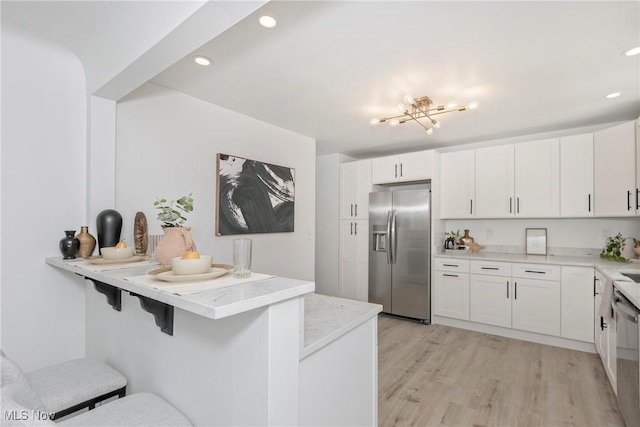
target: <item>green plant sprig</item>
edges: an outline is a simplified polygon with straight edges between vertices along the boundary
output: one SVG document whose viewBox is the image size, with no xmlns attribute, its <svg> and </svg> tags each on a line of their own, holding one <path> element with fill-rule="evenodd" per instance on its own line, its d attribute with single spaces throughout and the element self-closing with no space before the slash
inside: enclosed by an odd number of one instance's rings
<svg viewBox="0 0 640 427">
<path fill-rule="evenodd" d="M 168 228 L 173 227 L 182 227 L 186 221 L 186 217 L 184 215 L 193 211 L 193 200 L 192 193 L 189 193 L 189 195 L 181 197 L 176 201 L 167 202 L 167 200 L 163 198 L 161 199 L 157 198 L 153 205 L 159 211 L 157 219 L 162 222 L 162 227 Z"/>
<path fill-rule="evenodd" d="M 621 233 L 616 234 L 618 235 L 612 237 L 608 237 L 606 243 L 605 247 L 600 254 L 600 258 L 601 258 L 617 262 L 622 262 L 626 263 L 630 261 L 621 255 L 626 243 L 624 238 L 622 237 Z"/>
</svg>

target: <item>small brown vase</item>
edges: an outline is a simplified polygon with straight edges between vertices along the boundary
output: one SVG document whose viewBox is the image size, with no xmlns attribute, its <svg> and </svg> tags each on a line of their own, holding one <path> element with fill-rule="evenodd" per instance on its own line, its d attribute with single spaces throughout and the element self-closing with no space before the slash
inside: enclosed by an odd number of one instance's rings
<svg viewBox="0 0 640 427">
<path fill-rule="evenodd" d="M 82 258 L 88 258 L 92 255 L 96 245 L 96 241 L 95 237 L 91 235 L 88 231 L 88 226 L 81 226 L 81 230 L 79 234 L 75 236 L 80 242 L 80 247 L 77 255 Z"/>
<path fill-rule="evenodd" d="M 470 230 L 466 229 L 464 231 L 464 235 L 460 240 L 460 244 L 464 246 L 469 246 L 474 242 L 474 238 L 469 235 Z"/>
<path fill-rule="evenodd" d="M 164 236 L 159 242 L 155 251 L 155 257 L 157 261 L 166 266 L 170 265 L 170 258 L 182 256 L 187 250 L 196 250 L 196 246 L 190 233 L 191 227 L 167 227 L 163 228 Z"/>
</svg>

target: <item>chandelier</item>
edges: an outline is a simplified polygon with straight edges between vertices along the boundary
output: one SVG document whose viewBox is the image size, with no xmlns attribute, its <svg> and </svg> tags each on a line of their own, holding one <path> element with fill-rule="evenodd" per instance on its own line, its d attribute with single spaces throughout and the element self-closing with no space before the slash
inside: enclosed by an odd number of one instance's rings
<svg viewBox="0 0 640 427">
<path fill-rule="evenodd" d="M 427 134 L 433 134 L 433 128 L 440 128 L 440 122 L 432 116 L 434 116 L 456 111 L 465 111 L 468 109 L 474 109 L 478 107 L 478 103 L 474 101 L 465 106 L 454 103 L 443 105 L 434 106 L 430 98 L 426 96 L 414 99 L 411 95 L 407 94 L 404 98 L 406 104 L 399 104 L 399 108 L 402 114 L 390 117 L 375 118 L 370 121 L 371 125 L 380 123 L 387 122 L 392 126 L 405 123 L 410 120 L 414 121 L 420 125 L 426 130 Z"/>
</svg>

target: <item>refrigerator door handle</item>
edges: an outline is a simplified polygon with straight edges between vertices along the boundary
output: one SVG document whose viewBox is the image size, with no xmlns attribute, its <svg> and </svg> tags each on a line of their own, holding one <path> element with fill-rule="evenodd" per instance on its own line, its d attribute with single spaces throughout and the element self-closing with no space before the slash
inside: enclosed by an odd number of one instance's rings
<svg viewBox="0 0 640 427">
<path fill-rule="evenodd" d="M 396 217 L 397 211 L 393 209 L 391 219 L 391 228 L 392 236 L 391 234 L 392 243 L 392 264 L 396 264 L 397 258 L 396 259 L 397 246 L 397 242 L 396 221 Z"/>
<path fill-rule="evenodd" d="M 390 244 L 391 226 L 391 211 L 389 211 L 387 217 L 387 232 L 385 236 L 387 252 L 387 262 L 388 264 L 392 264 L 392 252 L 391 254 L 392 249 Z"/>
</svg>

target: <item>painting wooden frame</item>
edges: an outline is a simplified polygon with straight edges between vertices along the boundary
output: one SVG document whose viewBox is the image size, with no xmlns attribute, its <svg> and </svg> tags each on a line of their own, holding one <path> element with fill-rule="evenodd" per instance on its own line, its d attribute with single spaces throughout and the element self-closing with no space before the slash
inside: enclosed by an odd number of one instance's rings
<svg viewBox="0 0 640 427">
<path fill-rule="evenodd" d="M 295 169 L 231 155 L 218 153 L 216 160 L 217 186 L 216 197 L 216 235 L 228 235 L 290 232 L 294 232 L 295 190 Z"/>
</svg>

